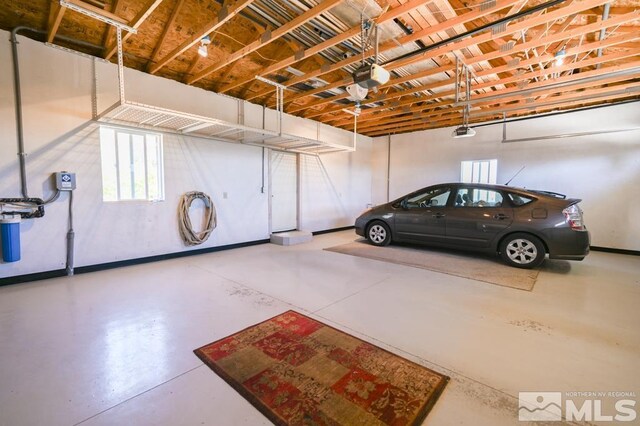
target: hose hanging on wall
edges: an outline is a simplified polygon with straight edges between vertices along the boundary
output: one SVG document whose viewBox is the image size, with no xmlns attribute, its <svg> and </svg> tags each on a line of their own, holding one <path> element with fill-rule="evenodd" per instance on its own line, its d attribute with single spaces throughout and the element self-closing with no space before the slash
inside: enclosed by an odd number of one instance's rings
<svg viewBox="0 0 640 426">
<path fill-rule="evenodd" d="M 205 193 L 197 191 L 192 191 L 185 194 L 181 197 L 178 210 L 179 222 L 179 232 L 185 244 L 191 246 L 201 244 L 206 241 L 217 225 L 217 219 L 215 207 L 210 197 Z M 189 209 L 192 203 L 195 199 L 202 199 L 206 208 L 204 217 L 205 225 L 204 229 L 198 233 L 194 232 L 189 214 Z"/>
</svg>

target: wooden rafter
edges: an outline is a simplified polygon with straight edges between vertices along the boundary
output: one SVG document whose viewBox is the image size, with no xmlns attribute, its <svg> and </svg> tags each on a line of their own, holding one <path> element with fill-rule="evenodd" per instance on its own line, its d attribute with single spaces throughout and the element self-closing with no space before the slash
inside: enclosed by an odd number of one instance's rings
<svg viewBox="0 0 640 426">
<path fill-rule="evenodd" d="M 546 109 L 554 109 L 587 103 L 597 97 L 607 97 L 611 99 L 619 99 L 636 96 L 640 95 L 640 82 L 634 82 L 625 84 L 617 85 L 601 88 L 596 88 L 574 93 L 569 93 L 553 97 L 544 102 L 533 105 L 524 100 L 512 105 L 507 106 L 502 105 L 488 109 L 482 111 L 482 117 L 474 117 L 473 112 L 471 116 L 471 122 L 485 121 L 485 118 L 493 119 L 500 118 L 503 112 L 508 112 L 512 115 L 516 115 L 520 113 L 529 113 Z M 368 131 L 364 133 L 370 136 L 378 136 L 393 133 L 400 133 L 421 130 L 429 127 L 435 123 L 435 127 L 442 127 L 454 125 L 459 125 L 461 122 L 461 114 L 457 114 L 457 117 L 450 118 L 446 116 L 437 118 L 436 120 L 431 121 L 427 119 L 427 124 L 422 119 L 421 121 L 401 126 L 395 125 Z"/>
<path fill-rule="evenodd" d="M 542 25 L 570 15 L 577 11 L 594 7 L 601 4 L 606 3 L 606 0 L 584 0 L 584 1 L 567 6 L 542 15 L 520 21 L 508 26 L 503 35 L 509 35 L 537 25 Z M 495 36 L 489 31 L 476 36 L 461 40 L 458 42 L 449 44 L 402 60 L 394 61 L 384 67 L 391 70 L 434 58 L 456 50 L 460 50 L 469 46 L 489 41 Z M 631 16 L 638 13 L 638 10 L 627 16 L 634 19 L 639 15 Z M 475 62 L 480 62 L 479 58 L 474 58 Z M 318 75 L 324 74 L 321 69 Z M 306 78 L 309 74 L 307 74 L 301 78 Z M 341 63 L 336 63 L 335 67 Z M 532 41 L 537 43 L 537 40 Z M 498 51 L 498 54 L 503 53 Z"/>
<path fill-rule="evenodd" d="M 177 0 L 177 1 L 173 8 L 169 19 L 165 25 L 164 24 L 163 30 L 155 46 L 150 60 L 147 65 L 148 70 L 151 66 L 157 59 L 161 51 L 164 46 L 168 34 L 171 28 L 173 28 L 175 22 L 185 1 L 186 0 Z"/>
<path fill-rule="evenodd" d="M 50 13 L 48 23 L 47 43 L 52 43 L 54 39 L 59 27 L 63 17 L 67 8 L 60 5 L 59 1 L 55 0 L 51 0 L 50 7 Z"/>
<path fill-rule="evenodd" d="M 591 32 L 597 31 L 605 25 L 601 21 L 596 23 L 584 26 L 567 33 L 552 34 L 543 38 L 538 38 L 515 46 L 513 51 L 517 51 L 532 48 L 557 41 L 567 39 Z M 541 58 L 537 57 L 526 61 L 522 61 L 503 67 L 498 72 L 493 69 L 477 73 L 478 76 L 485 76 L 494 74 L 511 69 L 515 69 L 530 65 L 538 62 Z M 406 90 L 392 97 L 404 96 L 425 90 L 438 88 L 444 85 L 455 83 L 454 78 L 447 81 L 440 82 L 440 85 L 428 85 Z M 507 53 L 500 51 L 496 51 L 474 58 L 467 65 L 490 60 L 506 55 Z M 614 18 L 616 23 L 622 23 L 637 19 L 639 15 L 638 11 L 628 14 L 619 16 Z M 633 34 L 628 37 L 622 36 L 614 38 L 612 43 L 627 41 L 639 38 L 637 34 Z M 579 48 L 574 49 L 569 49 L 569 54 L 576 54 L 591 49 Z M 375 97 L 370 100 L 371 102 L 382 101 L 389 98 L 389 93 L 382 97 Z M 594 49 L 607 46 L 606 38 L 601 45 L 592 45 Z M 310 117 L 319 116 L 316 113 L 310 113 L 305 116 Z M 334 98 L 326 98 L 323 103 L 329 102 Z M 387 85 L 395 84 L 392 80 Z M 552 59 L 552 56 L 547 56 L 546 59 Z M 338 110 L 342 108 L 336 108 L 333 110 Z"/>
<path fill-rule="evenodd" d="M 129 24 L 132 28 L 138 29 L 142 24 L 155 10 L 162 2 L 164 0 L 149 0 L 147 3 L 131 21 Z M 115 42 L 114 42 L 106 49 L 105 53 L 104 58 L 108 60 L 115 54 L 117 50 L 117 46 Z M 130 32 L 126 32 L 122 37 L 122 42 L 124 42 L 134 34 Z"/>
<path fill-rule="evenodd" d="M 225 60 L 215 64 L 205 69 L 187 80 L 187 84 L 192 84 L 198 81 L 212 73 L 219 70 L 241 58 L 242 58 L 263 47 L 293 30 L 303 25 L 319 15 L 327 11 L 344 0 L 324 0 L 316 6 L 306 11 L 297 17 L 273 31 L 267 31 L 258 39 L 228 56 Z"/>
<path fill-rule="evenodd" d="M 303 50 L 282 60 L 277 63 L 265 68 L 256 74 L 263 76 L 278 71 L 332 47 L 335 46 L 360 34 L 361 30 L 361 25 L 356 25 L 332 38 Z M 411 0 L 406 3 L 383 13 L 374 20 L 379 25 L 394 19 L 401 15 L 424 5 L 425 0 Z M 230 90 L 255 80 L 254 76 L 249 77 L 233 83 L 226 86 L 221 89 L 221 93 L 225 93 Z"/>
<path fill-rule="evenodd" d="M 370 17 L 382 27 L 384 40 L 379 46 L 383 68 L 391 72 L 391 79 L 369 93 L 358 119 L 358 132 L 371 136 L 461 125 L 465 101 L 456 102 L 458 62 L 471 70 L 470 124 L 500 120 L 504 111 L 510 118 L 640 98 L 640 0 L 568 0 L 513 20 L 513 16 L 549 0 L 530 2 L 523 0 L 365 0 L 385 5 L 377 16 Z M 251 0 L 171 0 L 160 5 L 162 0 L 66 0 L 75 5 L 139 30 L 134 38 L 126 31 L 122 35 L 126 42 L 127 66 L 196 84 L 210 91 L 227 93 L 271 108 L 275 102 L 273 87 L 255 79 L 256 75 L 276 80 L 291 89 L 285 92 L 284 105 L 285 112 L 352 131 L 355 120 L 342 109 L 351 109 L 353 100 L 344 89 L 353 82 L 352 69 L 358 66 L 362 55 L 343 57 L 344 50 L 359 44 L 361 26 L 348 6 L 332 7 L 342 0 L 313 0 L 306 11 L 283 3 L 281 8 L 270 8 L 268 2 Z M 46 32 L 45 41 L 59 41 L 58 33 L 85 43 L 72 44 L 83 53 L 96 54 L 87 43 L 103 45 L 102 56 L 112 59 L 116 51 L 114 27 L 83 16 L 55 0 L 48 0 L 49 7 L 24 9 L 26 19 L 18 20 L 15 14 L 0 14 L 0 27 L 6 29 L 28 24 Z M 197 56 L 194 48 L 205 35 L 232 34 L 254 29 L 262 36 L 245 44 L 232 38 L 219 39 L 210 48 L 209 58 Z M 482 27 L 486 30 L 433 48 L 423 48 Z M 330 11 L 309 20 L 321 8 Z M 494 22 L 512 17 L 510 22 L 497 26 Z M 607 2 L 608 17 L 603 23 L 603 15 Z M 364 57 L 370 57 L 375 52 L 368 48 Z M 559 51 L 564 53 L 563 64 L 559 59 Z"/>
<path fill-rule="evenodd" d="M 103 45 L 105 50 L 109 44 L 114 40 L 115 34 L 115 27 L 111 25 L 107 25 L 107 29 L 104 36 L 103 41 Z M 122 4 L 122 0 L 114 0 L 111 5 L 110 11 L 114 14 L 118 15 L 120 5 Z"/>
<path fill-rule="evenodd" d="M 449 101 L 446 102 L 432 104 L 431 108 L 427 109 L 423 107 L 409 108 L 401 112 L 404 114 L 413 114 L 394 117 L 383 122 L 372 120 L 365 121 L 359 120 L 358 125 L 359 131 L 365 132 L 376 129 L 413 124 L 417 122 L 415 117 L 432 119 L 434 110 L 440 112 L 439 116 L 445 113 L 450 114 L 450 113 L 461 114 L 464 105 L 456 105 Z M 593 82 L 580 82 L 579 79 L 585 77 L 574 76 L 570 76 L 551 82 L 548 81 L 540 82 L 535 86 L 538 91 L 534 93 L 525 92 L 528 98 L 542 97 L 550 95 L 558 95 L 563 93 L 592 88 L 598 86 L 602 86 L 625 81 L 629 77 L 624 75 L 620 75 Z M 512 103 L 523 98 L 522 90 L 518 88 L 514 88 L 508 92 L 503 92 L 504 97 L 481 102 L 483 98 L 489 98 L 490 96 L 480 96 L 474 99 L 479 102 L 472 105 L 477 110 L 491 110 L 494 106 Z M 574 83 L 563 87 L 562 89 L 552 88 L 545 88 L 552 84 L 560 82 Z M 351 129 L 351 125 L 348 124 L 342 127 Z M 538 103 L 534 103 L 528 106 L 533 106 L 538 105 Z M 533 85 L 526 89 L 528 90 L 533 89 Z M 445 106 L 449 107 L 449 109 L 441 109 Z"/>
<path fill-rule="evenodd" d="M 206 25 L 164 57 L 156 62 L 149 69 L 149 73 L 154 74 L 156 73 L 162 68 L 181 54 L 199 42 L 204 37 L 215 31 L 235 16 L 247 6 L 255 0 L 239 0 L 228 7 L 224 6 L 222 8 L 214 19 L 207 23 Z"/>
<path fill-rule="evenodd" d="M 521 0 L 498 0 L 494 6 L 485 10 L 477 9 L 471 12 L 466 13 L 455 18 L 429 28 L 399 38 L 395 41 L 391 41 L 383 43 L 379 46 L 379 52 L 382 53 L 398 47 L 398 44 L 403 45 L 409 44 L 435 33 L 443 32 L 452 26 L 462 24 L 499 11 L 520 1 Z M 351 57 L 338 62 L 328 67 L 320 67 L 306 73 L 302 76 L 293 78 L 281 84 L 289 86 L 335 71 L 347 66 L 352 65 L 360 61 L 360 57 Z M 248 98 L 248 100 L 259 98 L 273 91 L 272 88 Z M 369 57 L 374 54 L 373 48 L 365 52 L 365 56 Z"/>
<path fill-rule="evenodd" d="M 416 100 L 411 103 L 399 103 L 392 109 L 379 109 L 375 111 L 368 109 L 363 110 L 358 121 L 360 127 L 364 127 L 364 122 L 385 120 L 385 122 L 394 122 L 391 118 L 398 117 L 399 113 L 425 113 L 431 110 L 452 105 L 454 102 L 455 91 L 451 91 L 443 92 L 436 95 Z M 636 61 L 600 69 L 567 75 L 555 79 L 543 80 L 529 84 L 524 88 L 517 86 L 511 87 L 495 92 L 474 96 L 472 98 L 475 102 L 493 96 L 498 92 L 506 97 L 499 100 L 505 103 L 508 99 L 506 95 L 532 89 L 543 88 L 560 83 L 565 83 L 580 80 L 587 78 L 603 76 L 622 71 L 627 71 L 635 68 L 639 68 L 636 76 L 640 77 L 640 61 Z M 352 119 L 340 116 L 335 119 L 330 119 L 326 121 L 331 124 L 339 127 L 352 125 Z M 421 103 L 421 105 L 413 107 L 407 106 L 416 103 Z M 629 76 L 617 77 L 628 80 Z M 436 101 L 436 99 L 449 98 L 445 100 Z M 602 79 L 599 84 L 603 83 Z"/>
<path fill-rule="evenodd" d="M 67 0 L 67 2 L 83 8 L 98 15 L 111 19 L 122 24 L 128 25 L 128 22 L 123 18 L 112 12 L 104 10 L 89 3 L 85 2 L 81 0 Z"/>
</svg>

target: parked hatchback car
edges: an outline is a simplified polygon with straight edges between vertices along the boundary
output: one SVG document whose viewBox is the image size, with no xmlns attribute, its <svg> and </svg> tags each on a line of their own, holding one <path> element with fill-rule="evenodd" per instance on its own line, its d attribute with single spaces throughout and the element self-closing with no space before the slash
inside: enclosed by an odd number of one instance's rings
<svg viewBox="0 0 640 426">
<path fill-rule="evenodd" d="M 508 265 L 521 268 L 532 268 L 540 265 L 548 252 L 550 259 L 582 260 L 589 252 L 590 236 L 584 224 L 582 212 L 578 204 L 582 200 L 566 198 L 563 194 L 497 185 L 454 183 L 445 183 L 424 188 L 386 204 L 365 211 L 355 222 L 356 233 L 367 238 L 370 243 L 377 246 L 384 246 L 392 242 L 422 243 L 434 246 L 498 253 Z"/>
</svg>

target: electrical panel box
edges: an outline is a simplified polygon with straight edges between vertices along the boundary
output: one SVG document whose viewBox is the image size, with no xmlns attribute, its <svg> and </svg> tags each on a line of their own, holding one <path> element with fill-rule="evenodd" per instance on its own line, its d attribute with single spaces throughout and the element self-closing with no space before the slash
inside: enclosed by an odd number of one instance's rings
<svg viewBox="0 0 640 426">
<path fill-rule="evenodd" d="M 71 191 L 76 189 L 76 177 L 75 173 L 66 172 L 67 171 L 55 172 L 56 182 L 56 188 L 61 191 Z"/>
</svg>

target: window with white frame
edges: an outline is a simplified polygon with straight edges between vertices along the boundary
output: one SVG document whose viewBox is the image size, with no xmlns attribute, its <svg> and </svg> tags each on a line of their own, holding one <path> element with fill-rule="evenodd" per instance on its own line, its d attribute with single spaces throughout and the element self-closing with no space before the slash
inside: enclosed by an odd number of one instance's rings
<svg viewBox="0 0 640 426">
<path fill-rule="evenodd" d="M 164 181 L 163 158 L 162 135 L 155 133 L 111 127 L 101 126 L 100 131 L 100 139 L 102 166 L 103 201 L 120 201 L 137 200 L 158 201 L 164 199 Z"/>
<path fill-rule="evenodd" d="M 474 183 L 495 184 L 497 180 L 497 159 L 490 159 L 488 160 L 466 161 L 461 161 L 461 182 L 468 183 Z"/>
</svg>

